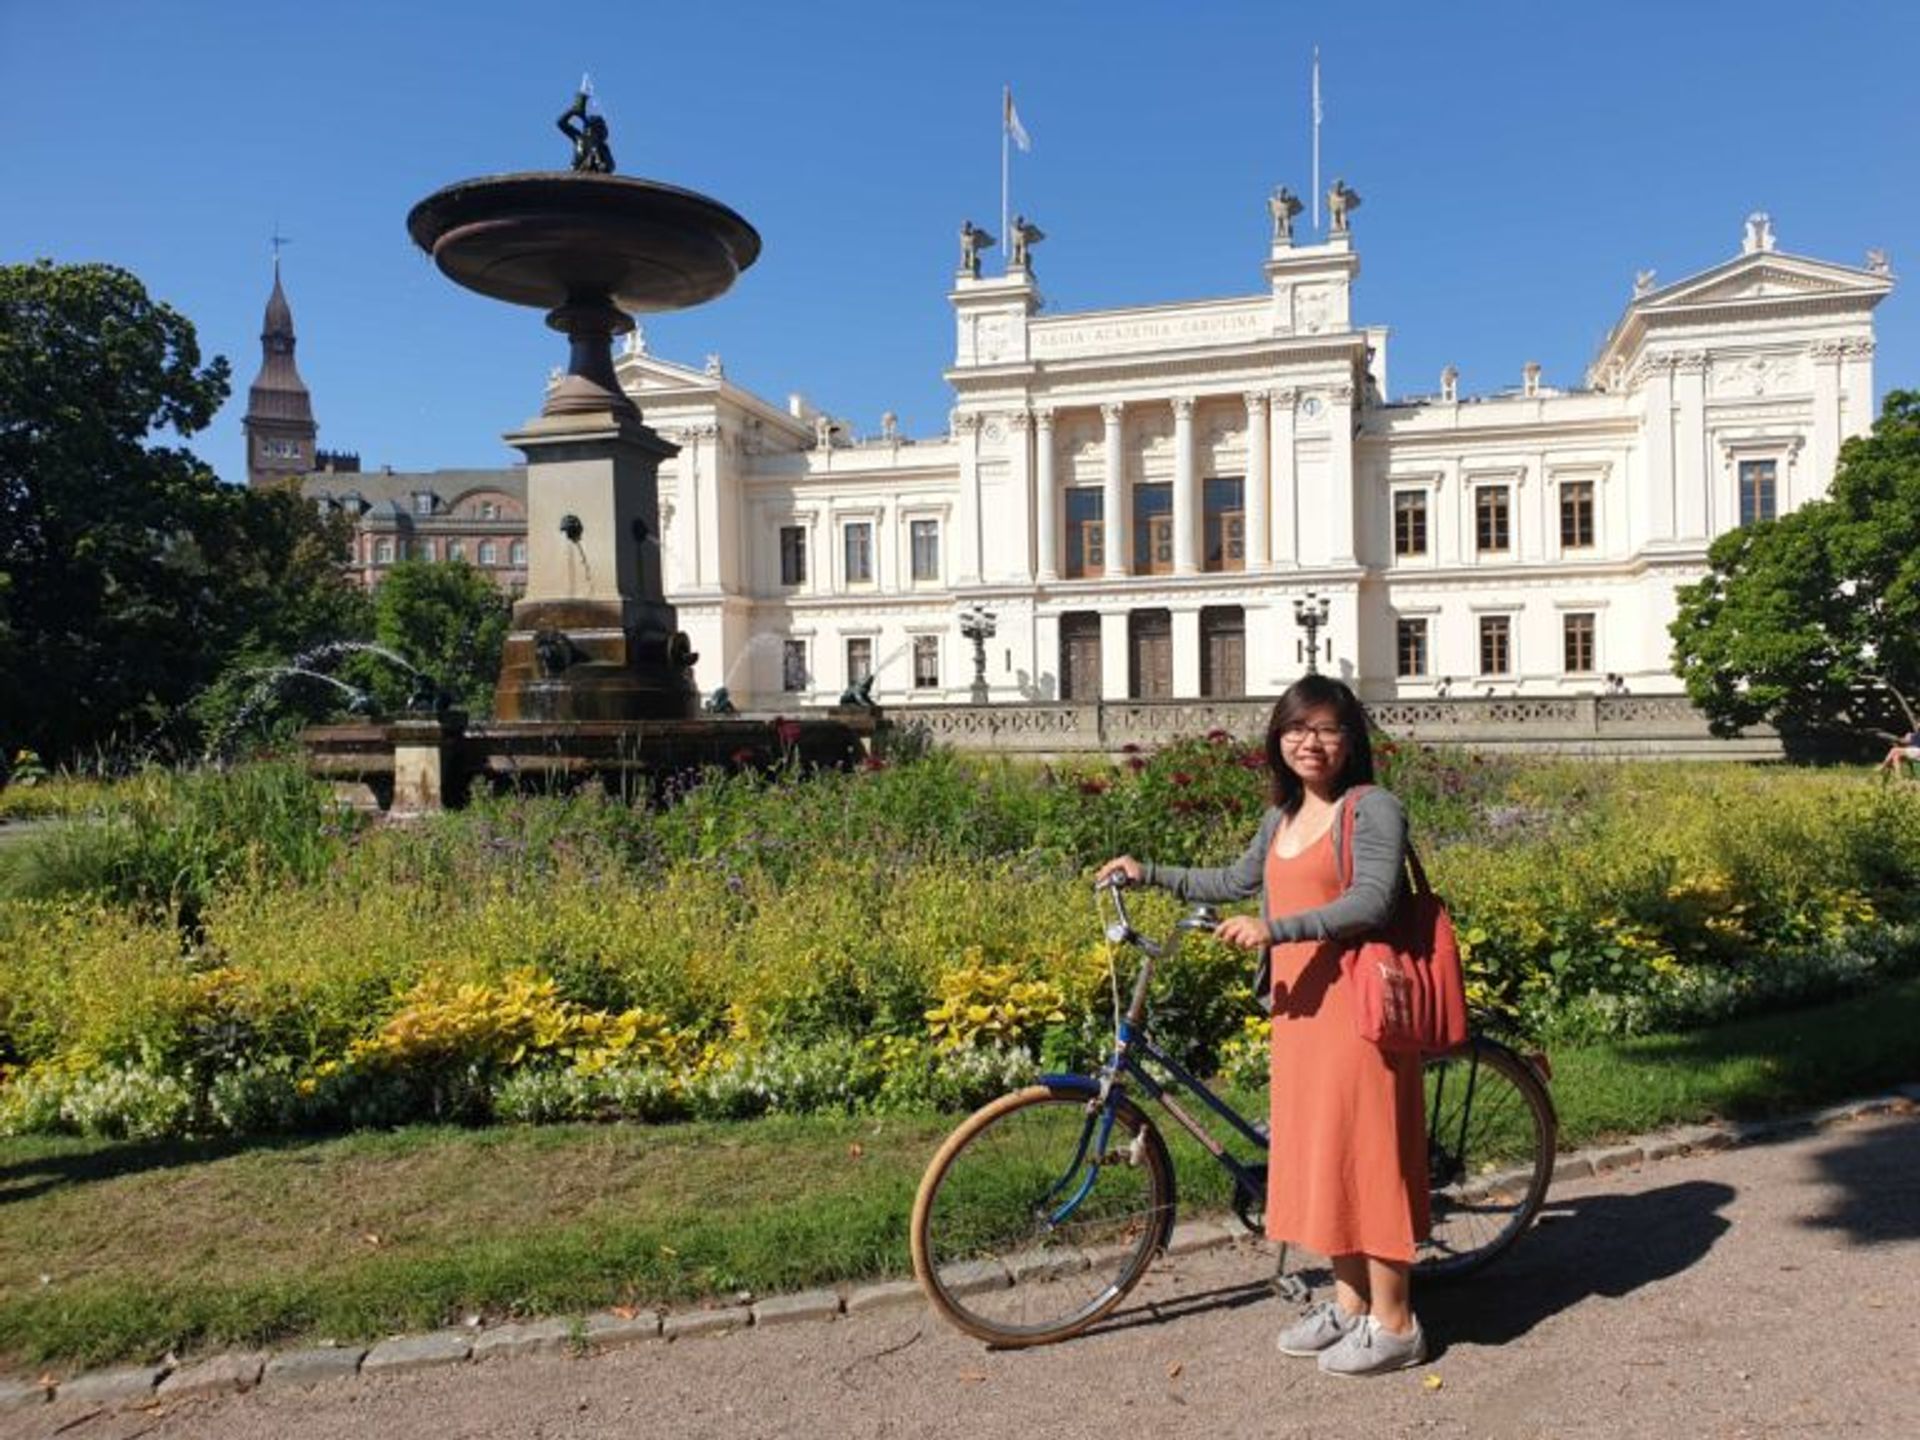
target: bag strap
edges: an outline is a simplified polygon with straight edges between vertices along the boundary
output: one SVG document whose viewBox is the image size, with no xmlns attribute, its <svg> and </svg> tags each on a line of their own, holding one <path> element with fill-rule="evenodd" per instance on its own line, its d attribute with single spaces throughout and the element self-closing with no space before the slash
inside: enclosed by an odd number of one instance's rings
<svg viewBox="0 0 1920 1440">
<path fill-rule="evenodd" d="M 1339 833 L 1340 843 L 1336 848 L 1338 874 L 1343 890 L 1350 886 L 1353 869 L 1353 835 L 1359 800 L 1366 792 L 1378 788 L 1370 784 L 1359 784 L 1348 789 L 1341 798 L 1344 803 L 1334 821 Z M 1406 845 L 1406 866 L 1410 879 L 1410 895 L 1431 894 L 1431 886 L 1410 836 Z"/>
</svg>

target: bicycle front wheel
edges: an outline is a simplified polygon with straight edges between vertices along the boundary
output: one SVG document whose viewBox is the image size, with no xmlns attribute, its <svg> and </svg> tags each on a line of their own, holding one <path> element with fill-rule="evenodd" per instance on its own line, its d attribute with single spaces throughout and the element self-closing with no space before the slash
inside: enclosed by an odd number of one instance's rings
<svg viewBox="0 0 1920 1440">
<path fill-rule="evenodd" d="M 1509 1248 L 1531 1224 L 1544 1200 L 1554 1165 L 1557 1121 L 1549 1095 L 1534 1068 L 1507 1047 L 1480 1036 L 1462 1050 L 1427 1060 L 1424 1072 L 1432 1214 L 1431 1238 L 1420 1246 L 1414 1268 L 1428 1278 L 1460 1276 L 1481 1269 Z"/>
<path fill-rule="evenodd" d="M 1029 1346 L 1068 1338 L 1110 1313 L 1136 1284 L 1166 1240 L 1173 1217 L 1174 1175 L 1164 1141 L 1145 1115 L 1124 1096 L 1104 1110 L 1086 1089 L 1037 1085 L 1000 1097 L 969 1117 L 944 1142 L 921 1181 L 912 1216 L 911 1241 L 916 1276 L 936 1310 L 962 1330 L 998 1346 Z"/>
</svg>

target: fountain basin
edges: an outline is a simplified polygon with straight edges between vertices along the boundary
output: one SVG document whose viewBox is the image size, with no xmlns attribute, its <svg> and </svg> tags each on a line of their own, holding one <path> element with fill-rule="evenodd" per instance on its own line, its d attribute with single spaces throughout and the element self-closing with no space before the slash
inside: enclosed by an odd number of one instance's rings
<svg viewBox="0 0 1920 1440">
<path fill-rule="evenodd" d="M 761 252 L 759 233 L 731 208 L 698 193 L 657 182 L 609 174 L 534 172 L 476 178 L 449 185 L 416 204 L 407 218 L 408 233 L 450 279 L 481 294 L 512 303 L 554 310 L 572 304 L 607 302 L 627 313 L 651 313 L 695 306 L 724 293 Z"/>
</svg>

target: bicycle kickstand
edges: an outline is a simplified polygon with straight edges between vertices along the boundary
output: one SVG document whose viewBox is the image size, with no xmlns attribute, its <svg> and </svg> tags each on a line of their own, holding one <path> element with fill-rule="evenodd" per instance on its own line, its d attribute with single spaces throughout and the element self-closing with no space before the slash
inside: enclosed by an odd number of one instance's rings
<svg viewBox="0 0 1920 1440">
<path fill-rule="evenodd" d="M 1286 1270 L 1288 1247 L 1287 1242 L 1280 1242 L 1274 1274 L 1270 1283 L 1277 1296 L 1291 1303 L 1303 1304 L 1310 1298 L 1311 1290 L 1297 1274 L 1289 1274 Z"/>
</svg>

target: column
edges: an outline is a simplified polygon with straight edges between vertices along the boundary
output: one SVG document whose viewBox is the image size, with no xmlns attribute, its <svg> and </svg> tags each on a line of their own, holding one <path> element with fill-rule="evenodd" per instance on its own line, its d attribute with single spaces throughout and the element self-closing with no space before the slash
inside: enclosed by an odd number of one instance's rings
<svg viewBox="0 0 1920 1440">
<path fill-rule="evenodd" d="M 1330 563 L 1337 566 L 1351 566 L 1357 563 L 1354 551 L 1356 492 L 1354 456 L 1353 417 L 1354 387 L 1342 384 L 1329 389 L 1328 396 L 1330 479 L 1328 503 L 1328 535 Z"/>
<path fill-rule="evenodd" d="M 955 529 L 951 549 L 954 582 L 962 584 L 977 582 L 981 577 L 981 535 L 983 520 L 979 505 L 978 440 L 981 417 L 977 414 L 957 413 L 954 418 L 954 430 L 959 443 L 959 490 Z"/>
<path fill-rule="evenodd" d="M 1101 698 L 1109 702 L 1128 699 L 1131 655 L 1128 611 L 1121 610 L 1101 613 Z"/>
<path fill-rule="evenodd" d="M 1645 540 L 1656 545 L 1673 541 L 1676 535 L 1675 522 L 1678 479 L 1673 446 L 1673 382 L 1671 358 L 1666 356 L 1649 357 L 1644 393 L 1646 523 Z"/>
<path fill-rule="evenodd" d="M 1675 367 L 1675 394 L 1679 412 L 1675 452 L 1675 481 L 1677 489 L 1677 537 L 1685 541 L 1703 541 L 1708 537 L 1710 520 L 1704 415 L 1706 352 L 1698 351 L 1681 355 Z"/>
<path fill-rule="evenodd" d="M 1175 609 L 1171 610 L 1172 666 L 1173 696 L 1183 699 L 1199 697 L 1201 692 L 1200 617 L 1198 609 Z"/>
<path fill-rule="evenodd" d="M 996 565 L 989 567 L 991 574 L 1030 583 L 1033 577 L 1032 540 L 1034 531 L 1032 489 L 1032 417 L 1030 411 L 1019 409 L 1008 415 L 1008 437 L 1010 466 L 1008 498 L 1016 513 L 997 517 L 997 528 L 1005 538 Z"/>
<path fill-rule="evenodd" d="M 1271 441 L 1270 458 L 1272 562 L 1278 567 L 1297 568 L 1299 564 L 1298 523 L 1298 485 L 1295 433 L 1297 390 L 1286 386 L 1272 391 L 1269 421 Z"/>
<path fill-rule="evenodd" d="M 1191 575 L 1198 571 L 1198 525 L 1194 451 L 1193 402 L 1192 397 L 1175 397 L 1172 402 L 1174 421 L 1173 535 L 1174 543 L 1174 574 Z"/>
<path fill-rule="evenodd" d="M 1842 434 L 1840 404 L 1842 344 L 1837 341 L 1821 341 L 1811 347 L 1813 406 L 1810 464 L 1810 494 L 1824 494 L 1832 481 Z"/>
<path fill-rule="evenodd" d="M 1268 396 L 1255 390 L 1244 395 L 1247 410 L 1248 464 L 1244 487 L 1243 525 L 1246 569 L 1250 571 L 1265 569 L 1270 562 L 1271 540 L 1268 501 L 1270 442 Z"/>
<path fill-rule="evenodd" d="M 1035 413 L 1036 458 L 1037 462 L 1035 483 L 1037 574 L 1041 584 L 1056 581 L 1059 576 L 1060 554 L 1059 531 L 1060 495 L 1055 478 L 1054 411 L 1050 408 L 1042 408 Z"/>
<path fill-rule="evenodd" d="M 1104 423 L 1103 539 L 1106 558 L 1105 575 L 1110 578 L 1125 577 L 1129 571 L 1130 529 L 1123 443 L 1123 404 L 1113 401 L 1101 406 Z M 1105 634 L 1103 625 L 1103 653 L 1105 648 Z"/>
<path fill-rule="evenodd" d="M 1840 432 L 1843 440 L 1869 434 L 1874 419 L 1873 404 L 1872 367 L 1875 342 L 1871 337 L 1856 337 L 1843 342 Z"/>
</svg>

